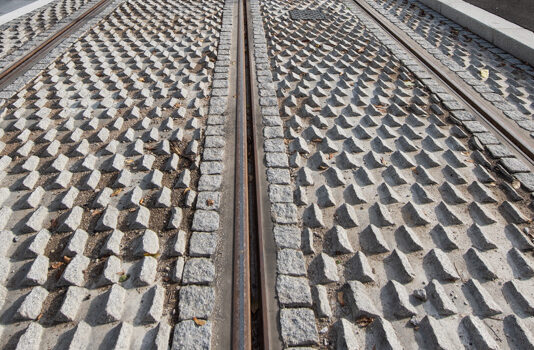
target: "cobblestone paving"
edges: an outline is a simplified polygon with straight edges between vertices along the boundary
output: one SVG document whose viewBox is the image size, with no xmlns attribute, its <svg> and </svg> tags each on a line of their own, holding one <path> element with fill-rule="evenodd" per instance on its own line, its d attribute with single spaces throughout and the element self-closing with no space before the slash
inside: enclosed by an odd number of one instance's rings
<svg viewBox="0 0 534 350">
<path fill-rule="evenodd" d="M 534 268 L 530 200 L 517 181 L 507 182 L 493 170 L 507 163 L 520 163 L 516 158 L 501 158 L 497 166 L 494 157 L 510 153 L 502 146 L 477 147 L 477 140 L 494 138 L 401 49 L 349 2 L 313 1 L 252 0 L 251 8 L 254 33 L 254 53 L 262 117 L 265 157 L 275 241 L 278 248 L 276 292 L 280 309 L 279 317 L 281 334 L 286 347 L 314 346 L 343 349 L 460 348 L 533 348 Z M 291 20 L 289 10 L 321 9 L 325 20 Z M 523 164 L 518 177 L 532 177 Z"/>
<path fill-rule="evenodd" d="M 217 238 L 224 149 L 224 124 L 227 105 L 233 1 L 149 1 L 127 1 L 77 41 L 61 56 L 1 108 L 0 177 L 1 206 L 0 230 L 0 347 L 4 349 L 99 348 L 167 348 L 172 336 L 171 327 L 176 324 L 173 348 L 209 347 L 212 333 L 211 313 L 216 303 L 214 254 L 218 251 Z"/>
<path fill-rule="evenodd" d="M 472 86 L 481 96 L 504 112 L 507 117 L 515 121 L 519 127 L 528 132 L 534 138 L 534 68 L 524 63 L 473 33 L 417 1 L 395 0 L 365 0 L 373 7 L 416 41 L 468 84 Z"/>
<path fill-rule="evenodd" d="M 23 47 L 28 48 L 34 48 L 38 42 L 41 42 L 55 32 L 58 26 L 62 27 L 69 22 L 71 16 L 78 13 L 80 9 L 83 9 L 97 2 L 96 0 L 58 0 L 0 26 L 0 59 L 5 58 L 16 50 L 22 55 Z M 8 64 L 13 62 L 8 60 Z"/>
</svg>

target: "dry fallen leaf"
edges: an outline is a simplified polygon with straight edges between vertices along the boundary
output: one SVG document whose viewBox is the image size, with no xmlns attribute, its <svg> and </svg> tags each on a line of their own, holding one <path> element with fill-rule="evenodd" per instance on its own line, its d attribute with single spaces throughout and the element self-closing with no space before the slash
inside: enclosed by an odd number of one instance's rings
<svg viewBox="0 0 534 350">
<path fill-rule="evenodd" d="M 206 205 L 208 206 L 212 206 L 214 203 L 215 202 L 211 199 L 207 199 L 206 201 Z"/>
<path fill-rule="evenodd" d="M 64 262 L 68 264 L 72 259 L 71 257 L 67 256 L 63 256 L 63 258 Z"/>
<path fill-rule="evenodd" d="M 126 164 L 130 164 L 134 162 L 134 160 L 132 159 L 126 159 L 125 162 Z"/>
<path fill-rule="evenodd" d="M 122 192 L 123 188 L 117 188 L 111 195 L 111 197 L 115 197 L 116 196 Z"/>
<path fill-rule="evenodd" d="M 52 262 L 51 264 L 51 268 L 54 269 L 56 269 L 60 267 L 65 263 L 61 262 Z"/>
<path fill-rule="evenodd" d="M 179 149 L 176 144 L 172 143 L 171 144 L 171 148 L 172 152 L 178 155 L 180 155 Z"/>
<path fill-rule="evenodd" d="M 342 307 L 343 306 L 345 305 L 343 291 L 341 291 L 337 293 L 337 297 L 338 301 Z"/>
<path fill-rule="evenodd" d="M 206 323 L 206 321 L 201 319 L 197 319 L 196 317 L 193 317 L 193 319 L 196 324 L 196 325 L 201 326 L 205 325 Z"/>
<path fill-rule="evenodd" d="M 487 69 L 480 69 L 480 75 L 483 80 L 487 79 L 489 76 L 489 70 Z"/>
<path fill-rule="evenodd" d="M 141 198 L 139 202 L 139 203 L 141 206 L 144 202 L 144 198 Z"/>
<path fill-rule="evenodd" d="M 374 318 L 365 316 L 362 317 L 356 320 L 356 324 L 361 328 L 367 327 L 369 325 L 374 321 Z"/>
<path fill-rule="evenodd" d="M 516 179 L 515 178 L 512 182 L 512 187 L 515 189 L 519 189 L 521 185 L 520 181 Z"/>
</svg>

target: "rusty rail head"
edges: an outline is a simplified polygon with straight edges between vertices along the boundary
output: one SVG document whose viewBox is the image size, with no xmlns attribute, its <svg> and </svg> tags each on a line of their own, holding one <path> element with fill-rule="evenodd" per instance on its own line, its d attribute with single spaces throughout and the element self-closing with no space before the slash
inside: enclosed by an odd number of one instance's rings
<svg viewBox="0 0 534 350">
<path fill-rule="evenodd" d="M 35 57 L 46 50 L 50 48 L 70 30 L 75 26 L 86 19 L 88 17 L 93 14 L 111 0 L 101 0 L 86 11 L 81 15 L 55 33 L 35 48 L 2 71 L 0 73 L 0 86 L 4 86 L 16 73 L 17 70 L 29 62 Z"/>
<path fill-rule="evenodd" d="M 247 114 L 245 56 L 244 0 L 238 0 L 238 9 L 237 57 L 236 64 L 237 75 L 236 90 L 236 119 L 235 180 L 234 253 L 232 336 L 232 348 L 246 350 L 251 348 L 251 323 L 250 300 L 250 273 L 249 250 L 249 217 L 247 155 Z"/>
</svg>

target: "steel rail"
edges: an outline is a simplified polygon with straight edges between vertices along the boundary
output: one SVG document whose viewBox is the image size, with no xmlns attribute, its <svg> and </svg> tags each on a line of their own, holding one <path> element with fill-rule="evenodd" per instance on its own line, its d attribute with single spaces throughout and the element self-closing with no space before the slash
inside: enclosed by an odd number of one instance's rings
<svg viewBox="0 0 534 350">
<path fill-rule="evenodd" d="M 460 78 L 432 55 L 422 48 L 418 43 L 392 23 L 363 0 L 352 0 L 361 10 L 377 23 L 379 27 L 389 34 L 409 53 L 424 66 L 458 97 L 482 120 L 501 138 L 501 140 L 508 144 L 517 155 L 527 161 L 531 168 L 534 168 L 534 143 L 530 137 L 517 131 L 518 126 L 504 115 L 502 111 L 485 100 L 469 85 Z"/>
<path fill-rule="evenodd" d="M 19 72 L 37 56 L 51 49 L 71 31 L 74 27 L 82 22 L 95 13 L 111 0 L 101 0 L 71 22 L 63 27 L 36 47 L 2 71 L 0 73 L 0 87 L 5 87 L 10 82 L 16 79 Z"/>
<path fill-rule="evenodd" d="M 260 142 L 259 135 L 261 135 L 260 125 L 262 125 L 261 120 L 260 109 L 258 105 L 259 96 L 255 82 L 256 74 L 254 52 L 252 44 L 254 40 L 252 21 L 247 21 L 247 29 L 249 65 L 249 88 L 251 92 L 251 129 L 252 153 L 251 157 L 253 162 L 255 176 L 254 191 L 253 195 L 256 199 L 255 231 L 257 239 L 257 249 L 259 274 L 261 306 L 261 340 L 258 342 L 263 350 L 274 348 L 280 344 L 273 344 L 271 331 L 272 325 L 272 321 L 269 316 L 269 312 L 271 305 L 268 293 L 268 287 L 266 271 L 266 267 L 268 259 L 265 253 L 265 243 L 268 238 L 265 235 L 266 230 L 264 218 L 266 208 L 262 199 L 264 196 L 263 176 L 260 175 L 264 170 L 261 161 Z M 247 18 L 251 18 L 250 7 L 250 0 L 245 0 Z"/>
<path fill-rule="evenodd" d="M 232 349 L 251 349 L 250 276 L 249 237 L 249 219 L 247 153 L 247 112 L 245 58 L 244 0 L 238 0 L 238 16 L 236 74 L 236 123 L 235 176 L 234 242 L 233 291 L 232 338 Z"/>
</svg>

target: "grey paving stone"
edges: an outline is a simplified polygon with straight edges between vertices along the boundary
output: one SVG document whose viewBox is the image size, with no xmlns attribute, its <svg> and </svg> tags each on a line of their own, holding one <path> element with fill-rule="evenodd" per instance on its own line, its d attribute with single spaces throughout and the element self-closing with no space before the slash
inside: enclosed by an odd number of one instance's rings
<svg viewBox="0 0 534 350">
<path fill-rule="evenodd" d="M 188 320 L 178 322 L 174 329 L 172 350 L 193 349 L 205 350 L 210 349 L 212 332 L 212 324 L 209 320 L 202 326 L 197 326 L 193 320 Z"/>
<path fill-rule="evenodd" d="M 201 232 L 193 232 L 190 238 L 189 248 L 189 252 L 190 256 L 197 257 L 201 257 L 203 256 L 208 257 L 214 254 L 217 246 L 218 238 L 217 234 Z"/>
<path fill-rule="evenodd" d="M 310 287 L 309 287 L 307 278 L 282 275 L 278 275 L 276 285 L 276 291 L 280 305 L 287 307 L 312 307 L 312 297 Z"/>
<path fill-rule="evenodd" d="M 185 264 L 182 277 L 182 282 L 185 284 L 209 284 L 214 281 L 215 275 L 215 267 L 210 259 L 202 258 L 194 258 L 188 260 Z"/>
<path fill-rule="evenodd" d="M 318 334 L 315 323 L 315 317 L 312 310 L 303 308 L 299 308 L 295 309 L 282 309 L 280 312 L 280 318 L 282 338 L 286 345 L 291 346 L 313 345 L 318 343 Z"/>
<path fill-rule="evenodd" d="M 192 319 L 194 317 L 205 319 L 211 315 L 213 309 L 215 297 L 215 290 L 211 287 L 196 286 L 192 285 L 180 288 L 179 293 L 179 319 L 182 320 Z"/>
<path fill-rule="evenodd" d="M 38 317 L 41 312 L 43 304 L 48 295 L 49 294 L 47 290 L 39 286 L 34 288 L 24 297 L 22 302 L 16 311 L 15 317 L 20 320 L 34 320 Z"/>
<path fill-rule="evenodd" d="M 197 210 L 194 215 L 191 229 L 195 231 L 199 231 L 210 232 L 215 231 L 219 229 L 219 216 L 217 212 L 213 211 L 201 210 Z"/>
</svg>

